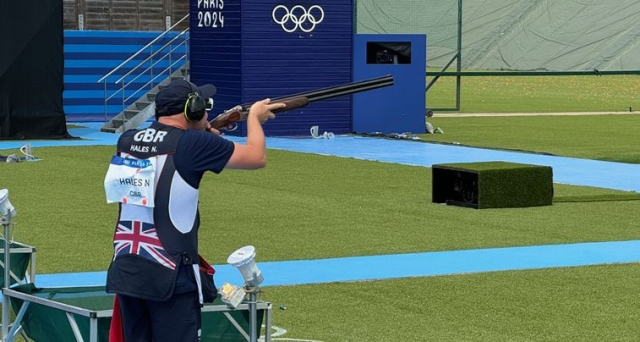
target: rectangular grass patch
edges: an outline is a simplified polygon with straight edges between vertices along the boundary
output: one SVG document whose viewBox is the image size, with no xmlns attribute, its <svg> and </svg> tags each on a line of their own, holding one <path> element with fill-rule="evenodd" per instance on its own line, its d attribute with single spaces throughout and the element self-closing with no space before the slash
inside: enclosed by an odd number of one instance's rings
<svg viewBox="0 0 640 342">
<path fill-rule="evenodd" d="M 481 209 L 492 208 L 513 208 L 551 205 L 553 198 L 552 167 L 504 162 L 482 162 L 478 163 L 462 163 L 433 165 L 433 203 L 444 203 Z"/>
</svg>

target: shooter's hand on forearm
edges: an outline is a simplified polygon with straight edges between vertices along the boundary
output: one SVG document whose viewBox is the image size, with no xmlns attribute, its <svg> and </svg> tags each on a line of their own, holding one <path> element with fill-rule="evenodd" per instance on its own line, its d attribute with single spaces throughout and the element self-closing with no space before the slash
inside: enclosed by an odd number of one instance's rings
<svg viewBox="0 0 640 342">
<path fill-rule="evenodd" d="M 248 119 L 249 121 L 252 116 L 258 120 L 260 124 L 263 124 L 270 119 L 274 119 L 275 117 L 273 110 L 282 108 L 286 107 L 284 103 L 277 103 L 271 104 L 269 99 L 264 99 L 253 104 L 250 108 L 247 121 Z"/>
<path fill-rule="evenodd" d="M 285 104 L 281 103 L 277 103 L 271 104 L 270 99 L 264 99 L 253 104 L 250 109 L 247 119 L 247 136 L 246 145 L 261 156 L 260 162 L 262 163 L 263 168 L 266 163 L 266 145 L 264 133 L 261 125 L 270 119 L 274 119 L 275 115 L 272 110 L 285 107 Z"/>
<path fill-rule="evenodd" d="M 266 166 L 266 145 L 264 133 L 262 126 L 267 120 L 275 118 L 275 114 L 271 111 L 285 107 L 285 103 L 277 103 L 271 104 L 269 99 L 256 102 L 252 105 L 247 116 L 247 132 L 246 145 L 235 143 L 235 149 L 226 167 L 241 169 L 257 169 Z"/>
</svg>

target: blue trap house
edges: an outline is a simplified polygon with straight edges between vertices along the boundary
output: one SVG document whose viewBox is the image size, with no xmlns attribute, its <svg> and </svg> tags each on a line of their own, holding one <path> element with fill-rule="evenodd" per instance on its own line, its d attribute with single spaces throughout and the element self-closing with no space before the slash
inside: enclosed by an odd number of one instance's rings
<svg viewBox="0 0 640 342">
<path fill-rule="evenodd" d="M 210 117 L 240 104 L 251 103 L 264 98 L 276 98 L 390 74 L 395 78 L 393 86 L 312 103 L 306 107 L 282 113 L 264 125 L 265 133 L 271 136 L 293 136 L 308 135 L 312 126 L 319 126 L 319 130 L 341 134 L 354 132 L 413 133 L 425 133 L 425 81 L 426 35 L 354 35 L 354 0 L 320 0 L 312 2 L 248 0 L 236 1 L 210 0 L 192 0 L 190 5 L 190 65 L 191 81 L 197 84 L 211 83 L 216 86 L 215 105 Z M 233 134 L 246 135 L 246 127 L 242 122 Z"/>
</svg>

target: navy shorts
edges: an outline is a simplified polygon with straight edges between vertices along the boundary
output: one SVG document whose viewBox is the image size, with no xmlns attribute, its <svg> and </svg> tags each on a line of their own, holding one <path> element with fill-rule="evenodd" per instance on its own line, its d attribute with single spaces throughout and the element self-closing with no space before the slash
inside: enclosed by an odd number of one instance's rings
<svg viewBox="0 0 640 342">
<path fill-rule="evenodd" d="M 197 291 L 192 291 L 175 295 L 167 301 L 160 302 L 136 298 L 118 294 L 121 311 L 125 342 L 194 342 L 198 341 L 201 322 L 201 308 Z"/>
</svg>

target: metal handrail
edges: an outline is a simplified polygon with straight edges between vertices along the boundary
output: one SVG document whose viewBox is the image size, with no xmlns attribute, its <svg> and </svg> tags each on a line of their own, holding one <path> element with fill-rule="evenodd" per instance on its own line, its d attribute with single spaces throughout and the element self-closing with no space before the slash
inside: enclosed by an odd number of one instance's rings
<svg viewBox="0 0 640 342">
<path fill-rule="evenodd" d="M 100 83 L 122 67 L 129 62 L 139 55 L 143 51 L 152 46 L 155 42 L 163 37 L 190 16 L 188 14 L 181 19 L 172 26 L 150 42 L 133 55 L 112 70 L 96 82 Z"/>
<path fill-rule="evenodd" d="M 166 71 L 169 70 L 180 61 L 187 58 L 184 56 L 179 58 L 174 62 L 170 64 L 167 68 L 163 69 L 159 74 L 151 78 L 151 79 L 138 89 L 131 95 L 124 100 L 129 100 L 133 95 L 138 92 L 144 88 L 148 85 L 151 84 Z M 124 82 L 125 88 L 127 85 L 132 83 L 152 68 L 158 64 L 161 60 L 157 60 L 156 62 L 152 62 L 152 64 L 128 82 Z M 117 90 L 110 96 L 105 99 L 109 100 L 120 92 L 120 90 Z M 121 79 L 113 83 L 119 83 L 123 80 Z"/>
<path fill-rule="evenodd" d="M 189 30 L 185 30 L 157 51 L 151 54 L 148 58 L 141 62 L 137 66 L 117 80 L 113 83 L 118 84 L 122 82 L 125 88 L 127 85 L 132 83 L 150 70 L 160 62 L 161 62 L 164 57 L 168 56 L 170 57 L 172 53 L 184 44 L 185 46 L 185 52 L 188 47 L 186 43 L 186 40 L 174 47 L 170 47 L 170 51 L 161 56 L 161 58 L 153 62 L 153 57 L 159 54 L 160 51 L 171 45 L 175 40 L 188 31 Z M 185 55 L 179 58 L 174 62 L 170 63 L 168 67 L 164 69 L 150 80 L 138 89 L 136 91 L 134 95 L 151 83 L 161 75 L 168 70 L 171 74 L 172 67 L 182 60 L 186 60 L 186 52 Z M 127 82 L 124 79 L 129 76 L 141 66 L 150 60 L 152 64 L 137 74 L 137 75 Z M 118 90 L 105 99 L 108 100 L 117 95 L 120 90 Z M 130 99 L 132 95 L 125 99 L 125 101 Z"/>
<path fill-rule="evenodd" d="M 108 101 L 117 95 L 122 95 L 122 112 L 125 112 L 126 104 L 131 98 L 150 86 L 153 88 L 155 81 L 167 72 L 170 77 L 175 66 L 182 61 L 188 62 L 188 36 L 189 28 L 184 30 L 154 51 L 154 44 L 167 35 L 173 29 L 189 17 L 189 13 L 168 29 L 162 33 L 108 73 L 97 81 L 97 83 L 104 82 L 104 104 L 105 124 L 108 120 Z M 149 49 L 149 56 L 133 67 L 125 74 L 113 83 L 122 85 L 118 89 L 108 96 L 107 83 L 107 79 L 134 59 Z M 144 84 L 127 97 L 126 94 L 126 88 L 143 75 L 150 74 L 151 78 Z M 169 65 L 154 76 L 154 67 L 169 57 Z M 172 61 L 172 54 L 184 44 L 184 55 Z M 128 81 L 125 79 L 130 76 L 137 71 L 137 75 Z M 151 63 L 148 67 L 144 65 L 150 61 Z M 179 39 L 183 41 L 176 44 Z M 168 52 L 163 51 L 168 48 Z"/>
<path fill-rule="evenodd" d="M 185 42 L 178 44 L 175 48 L 171 48 L 173 42 L 187 33 L 190 29 L 186 29 L 181 32 L 167 43 L 158 49 L 158 51 L 154 52 L 147 58 L 141 62 L 134 68 L 113 83 L 117 84 L 123 81 L 126 77 L 130 75 L 139 67 L 146 62 L 150 60 L 152 61 L 154 56 L 160 54 L 162 50 L 170 46 L 170 52 L 164 54 L 162 57 L 166 56 L 175 50 Z M 149 71 L 148 67 L 145 71 Z M 140 75 L 136 76 L 139 77 Z"/>
<path fill-rule="evenodd" d="M 185 55 L 171 64 L 167 68 L 163 69 L 160 73 L 152 78 L 147 82 L 126 98 L 124 102 L 128 101 L 143 89 L 150 84 L 153 84 L 154 81 L 166 72 L 166 71 L 171 70 L 171 67 L 175 65 L 180 61 L 184 59 L 185 61 L 186 59 Z M 140 75 L 125 84 L 125 86 L 133 82 Z M 153 64 L 157 64 L 157 62 Z"/>
</svg>

